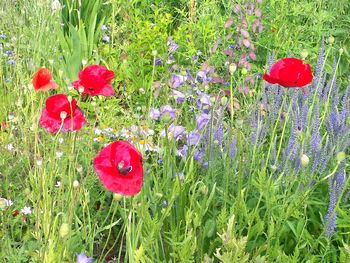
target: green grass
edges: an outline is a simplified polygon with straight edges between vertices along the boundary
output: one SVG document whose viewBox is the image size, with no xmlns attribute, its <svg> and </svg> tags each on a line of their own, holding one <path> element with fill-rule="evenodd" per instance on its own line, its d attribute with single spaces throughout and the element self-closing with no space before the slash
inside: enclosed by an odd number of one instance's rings
<svg viewBox="0 0 350 263">
<path fill-rule="evenodd" d="M 328 184 L 324 178 L 337 168 L 337 160 L 333 156 L 324 172 L 312 174 L 310 165 L 298 174 L 272 174 L 270 160 L 273 144 L 286 148 L 292 124 L 273 123 L 261 147 L 253 147 L 251 143 L 250 117 L 262 94 L 263 83 L 258 81 L 250 87 L 254 92 L 244 95 L 237 91 L 245 76 L 240 69 L 230 76 L 224 62 L 226 57 L 219 52 L 212 54 L 211 49 L 217 39 L 226 35 L 224 24 L 232 14 L 233 2 L 220 0 L 184 1 L 84 1 L 81 7 L 71 1 L 62 1 L 67 8 L 53 12 L 49 8 L 52 1 L 29 1 L 20 0 L 0 2 L 0 32 L 7 35 L 7 39 L 0 39 L 3 49 L 0 54 L 0 122 L 6 121 L 8 128 L 0 130 L 0 197 L 13 200 L 13 205 L 9 207 L 0 206 L 0 262 L 75 262 L 77 253 L 85 253 L 100 263 L 115 258 L 115 262 L 348 262 L 350 258 L 349 201 L 337 203 L 338 232 L 330 239 L 323 235 L 329 199 Z M 233 133 L 237 134 L 237 153 L 234 159 L 230 158 L 228 147 L 208 153 L 213 159 L 207 170 L 193 159 L 194 148 L 187 159 L 183 160 L 175 155 L 180 143 L 159 136 L 159 132 L 170 123 L 148 121 L 149 107 L 159 107 L 166 103 L 176 105 L 169 95 L 172 90 L 166 85 L 172 74 L 167 63 L 167 40 L 170 35 L 180 47 L 174 57 L 181 73 L 188 67 L 195 74 L 205 61 L 217 67 L 220 74 L 231 82 L 232 96 L 240 103 L 240 109 L 224 112 L 225 139 L 227 147 Z M 258 58 L 249 74 L 265 72 L 268 53 L 274 52 L 277 59 L 292 54 L 298 58 L 304 48 L 308 53 L 306 60 L 315 69 L 321 38 L 325 37 L 327 59 L 323 71 L 330 73 L 333 59 L 339 59 L 339 49 L 344 48 L 336 71 L 342 91 L 346 86 L 349 66 L 349 47 L 350 6 L 348 1 L 270 1 L 261 4 L 264 32 L 254 38 Z M 120 201 L 103 187 L 94 170 L 92 160 L 105 143 L 115 140 L 105 135 L 94 135 L 94 129 L 111 128 L 118 132 L 132 125 L 154 129 L 155 134 L 135 137 L 134 142 L 143 154 L 145 175 L 143 189 L 135 197 L 122 197 Z M 88 121 L 86 126 L 79 132 L 52 135 L 41 128 L 38 122 L 46 98 L 56 93 L 66 93 L 76 98 Z M 89 64 L 100 63 L 115 71 L 116 76 L 113 84 L 117 96 L 111 98 L 97 97 L 81 99 L 76 91 L 69 89 L 70 83 L 77 78 L 77 71 L 83 67 L 83 59 Z M 35 70 L 43 66 L 51 70 L 55 81 L 59 84 L 58 90 L 45 93 L 35 92 L 30 83 Z M 190 109 L 196 102 L 189 102 L 178 106 L 177 122 L 190 130 L 195 128 L 195 116 Z M 140 147 L 143 140 L 159 147 L 159 153 L 147 152 Z M 220 94 L 226 88 L 216 84 L 208 86 L 207 93 Z M 101 24 L 108 24 L 109 44 L 102 41 Z M 25 205 L 33 208 L 30 215 L 13 215 L 13 211 L 20 211 Z M 2 54 L 11 49 L 16 65 L 8 65 L 8 57 Z M 299 139 L 306 143 L 311 138 L 310 128 Z M 202 53 L 196 63 L 191 58 L 199 49 Z M 163 61 L 162 66 L 154 66 L 154 59 L 160 57 Z M 289 95 L 284 98 L 288 109 L 292 102 Z M 323 115 L 332 110 L 326 105 L 322 110 Z M 335 43 L 330 45 L 327 38 L 335 36 Z M 322 125 L 322 134 L 327 141 L 328 134 Z M 153 87 L 156 81 L 162 82 L 162 88 Z M 79 180 L 79 188 L 73 187 L 73 180 Z M 314 179 L 317 187 L 306 187 Z M 349 174 L 349 157 L 344 170 Z M 215 146 L 212 134 L 209 144 Z"/>
</svg>

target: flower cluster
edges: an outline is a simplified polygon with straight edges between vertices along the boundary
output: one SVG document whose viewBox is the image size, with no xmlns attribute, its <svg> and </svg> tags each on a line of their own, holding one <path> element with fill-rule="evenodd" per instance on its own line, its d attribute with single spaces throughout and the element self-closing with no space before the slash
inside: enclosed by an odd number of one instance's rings
<svg viewBox="0 0 350 263">
<path fill-rule="evenodd" d="M 136 195 L 140 190 L 143 183 L 143 177 L 142 156 L 131 144 L 125 141 L 118 140 L 110 144 L 100 151 L 100 152 L 94 159 L 94 166 L 102 183 L 108 190 L 125 195 Z M 53 133 L 73 131 L 78 131 L 83 127 L 86 121 L 82 111 L 77 107 L 77 100 L 64 94 L 56 94 L 47 98 L 44 109 L 42 111 L 39 123 L 44 128 Z M 114 72 L 105 68 L 104 66 L 96 65 L 92 65 L 85 68 L 79 72 L 79 80 L 73 82 L 73 86 L 83 96 L 89 95 L 91 96 L 102 95 L 107 97 L 114 95 L 114 91 L 110 84 L 111 81 L 114 77 Z M 32 81 L 33 85 L 36 90 L 45 91 L 56 89 L 58 85 L 53 81 L 50 71 L 45 68 L 41 68 L 34 76 Z M 62 157 L 62 152 L 56 152 L 57 158 Z M 56 187 L 61 186 L 58 181 Z M 94 133 L 99 133 L 97 128 Z"/>
</svg>

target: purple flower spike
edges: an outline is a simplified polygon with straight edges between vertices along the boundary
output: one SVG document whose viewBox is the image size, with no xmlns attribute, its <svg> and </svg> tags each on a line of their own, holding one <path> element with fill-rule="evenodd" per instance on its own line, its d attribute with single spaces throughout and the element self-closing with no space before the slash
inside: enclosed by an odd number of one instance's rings
<svg viewBox="0 0 350 263">
<path fill-rule="evenodd" d="M 94 261 L 94 259 L 93 258 L 89 258 L 89 257 L 82 253 L 80 254 L 78 254 L 77 257 L 77 263 L 90 263 Z"/>
<path fill-rule="evenodd" d="M 160 111 L 158 109 L 152 108 L 150 110 L 150 119 L 153 120 L 158 119 L 160 116 Z"/>
<path fill-rule="evenodd" d="M 197 130 L 200 131 L 207 125 L 210 119 L 210 116 L 207 114 L 205 113 L 198 115 L 196 120 L 197 124 Z"/>
<path fill-rule="evenodd" d="M 180 104 L 184 101 L 185 97 L 185 96 L 182 92 L 175 90 L 174 89 L 171 95 L 176 99 L 178 104 Z"/>
<path fill-rule="evenodd" d="M 176 89 L 182 85 L 186 79 L 186 77 L 182 75 L 178 75 L 174 74 L 173 75 L 170 81 L 171 85 L 174 89 Z"/>
<path fill-rule="evenodd" d="M 157 66 L 162 64 L 162 59 L 160 58 L 156 58 L 155 61 L 155 65 L 157 65 Z"/>
<path fill-rule="evenodd" d="M 201 136 L 198 132 L 194 131 L 191 131 L 187 136 L 187 142 L 189 146 L 193 145 L 197 145 L 199 143 Z"/>
<path fill-rule="evenodd" d="M 174 119 L 175 117 L 175 110 L 169 105 L 163 105 L 160 110 L 161 110 L 161 113 L 162 117 L 169 117 L 170 119 Z"/>
</svg>

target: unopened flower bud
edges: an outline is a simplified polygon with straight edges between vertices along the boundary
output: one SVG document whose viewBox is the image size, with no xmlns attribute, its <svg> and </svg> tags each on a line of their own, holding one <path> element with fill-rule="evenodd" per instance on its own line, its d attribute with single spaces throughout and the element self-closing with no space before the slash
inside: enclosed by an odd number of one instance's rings
<svg viewBox="0 0 350 263">
<path fill-rule="evenodd" d="M 70 96 L 67 96 L 67 99 L 70 104 L 72 101 L 72 96 L 68 95 Z"/>
<path fill-rule="evenodd" d="M 79 93 L 83 93 L 84 91 L 84 87 L 80 86 L 78 89 L 78 91 Z"/>
<path fill-rule="evenodd" d="M 333 36 L 330 36 L 328 39 L 329 44 L 333 45 L 332 44 L 334 43 L 335 39 Z"/>
<path fill-rule="evenodd" d="M 228 102 L 228 98 L 224 96 L 224 97 L 221 98 L 221 103 L 224 107 Z"/>
<path fill-rule="evenodd" d="M 115 201 L 119 201 L 122 200 L 123 196 L 123 195 L 116 193 L 113 194 L 113 198 Z"/>
<path fill-rule="evenodd" d="M 73 86 L 72 85 L 68 85 L 67 90 L 68 88 L 68 92 L 69 91 L 73 90 Z"/>
<path fill-rule="evenodd" d="M 73 188 L 75 189 L 78 189 L 80 186 L 80 184 L 78 180 L 74 180 L 72 186 L 73 184 Z"/>
<path fill-rule="evenodd" d="M 304 167 L 308 166 L 309 162 L 310 161 L 308 156 L 304 154 L 300 157 L 302 158 L 300 159 L 302 167 Z"/>
<path fill-rule="evenodd" d="M 340 47 L 339 52 L 340 55 L 343 54 L 344 50 L 345 49 L 341 48 Z"/>
<path fill-rule="evenodd" d="M 229 70 L 230 74 L 232 74 L 236 71 L 237 67 L 237 65 L 233 63 L 231 65 L 230 63 Z"/>
<path fill-rule="evenodd" d="M 64 120 L 67 116 L 67 112 L 63 111 L 60 113 L 60 118 Z"/>
<path fill-rule="evenodd" d="M 153 50 L 152 53 L 153 56 L 157 56 L 158 53 L 157 50 Z"/>
<path fill-rule="evenodd" d="M 82 64 L 84 67 L 87 63 L 87 60 L 83 59 L 82 60 Z"/>
<path fill-rule="evenodd" d="M 338 152 L 336 156 L 336 158 L 339 163 L 343 161 L 344 159 L 345 161 L 346 156 L 345 152 Z"/>
<path fill-rule="evenodd" d="M 78 164 L 80 165 L 77 165 L 76 169 L 79 174 L 81 174 L 83 172 L 83 168 L 82 165 Z"/>
<path fill-rule="evenodd" d="M 275 165 L 271 165 L 271 167 L 270 167 L 273 172 L 274 172 L 279 168 Z"/>
<path fill-rule="evenodd" d="M 305 60 L 308 55 L 308 51 L 305 49 L 304 48 L 301 52 L 301 56 L 302 60 Z"/>
<path fill-rule="evenodd" d="M 66 237 L 69 233 L 69 225 L 66 223 L 62 223 L 61 227 L 60 225 L 59 234 L 61 238 L 62 238 Z"/>
</svg>

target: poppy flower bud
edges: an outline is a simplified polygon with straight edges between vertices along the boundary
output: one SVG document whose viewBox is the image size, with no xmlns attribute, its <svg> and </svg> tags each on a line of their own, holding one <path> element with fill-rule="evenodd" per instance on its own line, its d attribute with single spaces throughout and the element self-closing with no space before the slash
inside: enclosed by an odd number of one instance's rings
<svg viewBox="0 0 350 263">
<path fill-rule="evenodd" d="M 300 159 L 302 167 L 304 167 L 308 166 L 309 162 L 309 157 L 307 155 L 303 154 L 301 157 L 301 159 Z"/>
<path fill-rule="evenodd" d="M 243 74 L 241 75 L 246 75 L 248 72 L 249 71 L 245 68 L 243 68 L 241 72 Z"/>
<path fill-rule="evenodd" d="M 123 195 L 116 193 L 113 194 L 113 199 L 114 201 L 118 201 L 122 200 L 123 196 Z"/>
<path fill-rule="evenodd" d="M 82 165 L 78 165 L 76 168 L 77 172 L 80 174 L 82 174 L 83 170 L 83 169 Z"/>
<path fill-rule="evenodd" d="M 333 45 L 332 44 L 334 43 L 335 39 L 333 36 L 330 36 L 328 39 L 329 44 Z"/>
<path fill-rule="evenodd" d="M 29 188 L 25 188 L 24 193 L 24 194 L 28 196 L 31 192 Z"/>
<path fill-rule="evenodd" d="M 62 223 L 61 227 L 60 225 L 59 234 L 61 238 L 62 238 L 66 237 L 69 233 L 69 225 L 66 223 Z"/>
<path fill-rule="evenodd" d="M 78 180 L 74 180 L 72 186 L 73 184 L 73 188 L 75 189 L 78 189 L 80 186 L 80 184 Z"/>
<path fill-rule="evenodd" d="M 236 71 L 237 67 L 237 65 L 233 63 L 231 65 L 230 63 L 229 70 L 230 74 L 232 74 Z"/>
<path fill-rule="evenodd" d="M 72 101 L 72 96 L 68 95 L 70 96 L 67 96 L 67 99 L 70 104 Z"/>
<path fill-rule="evenodd" d="M 60 113 L 60 117 L 63 121 L 67 116 L 67 112 L 63 111 Z"/>
<path fill-rule="evenodd" d="M 345 152 L 338 152 L 336 156 L 337 162 L 339 162 L 339 163 L 343 161 L 346 157 L 346 156 Z"/>
<path fill-rule="evenodd" d="M 276 165 L 271 165 L 270 167 L 273 172 L 274 172 L 278 169 Z"/>
<path fill-rule="evenodd" d="M 308 51 L 305 49 L 304 48 L 301 52 L 301 56 L 303 60 L 307 58 L 306 57 L 308 56 Z"/>
<path fill-rule="evenodd" d="M 345 49 L 341 48 L 340 47 L 339 52 L 340 55 L 343 54 L 344 50 Z"/>
<path fill-rule="evenodd" d="M 82 94 L 84 91 L 84 87 L 80 86 L 78 89 L 78 92 Z"/>
<path fill-rule="evenodd" d="M 87 64 L 87 60 L 83 59 L 82 61 L 82 65 L 85 66 Z"/>
<path fill-rule="evenodd" d="M 157 56 L 158 53 L 157 50 L 153 50 L 152 53 L 153 56 Z"/>
<path fill-rule="evenodd" d="M 223 106 L 227 104 L 228 100 L 228 98 L 226 97 L 222 97 L 221 99 L 221 103 Z"/>
</svg>

